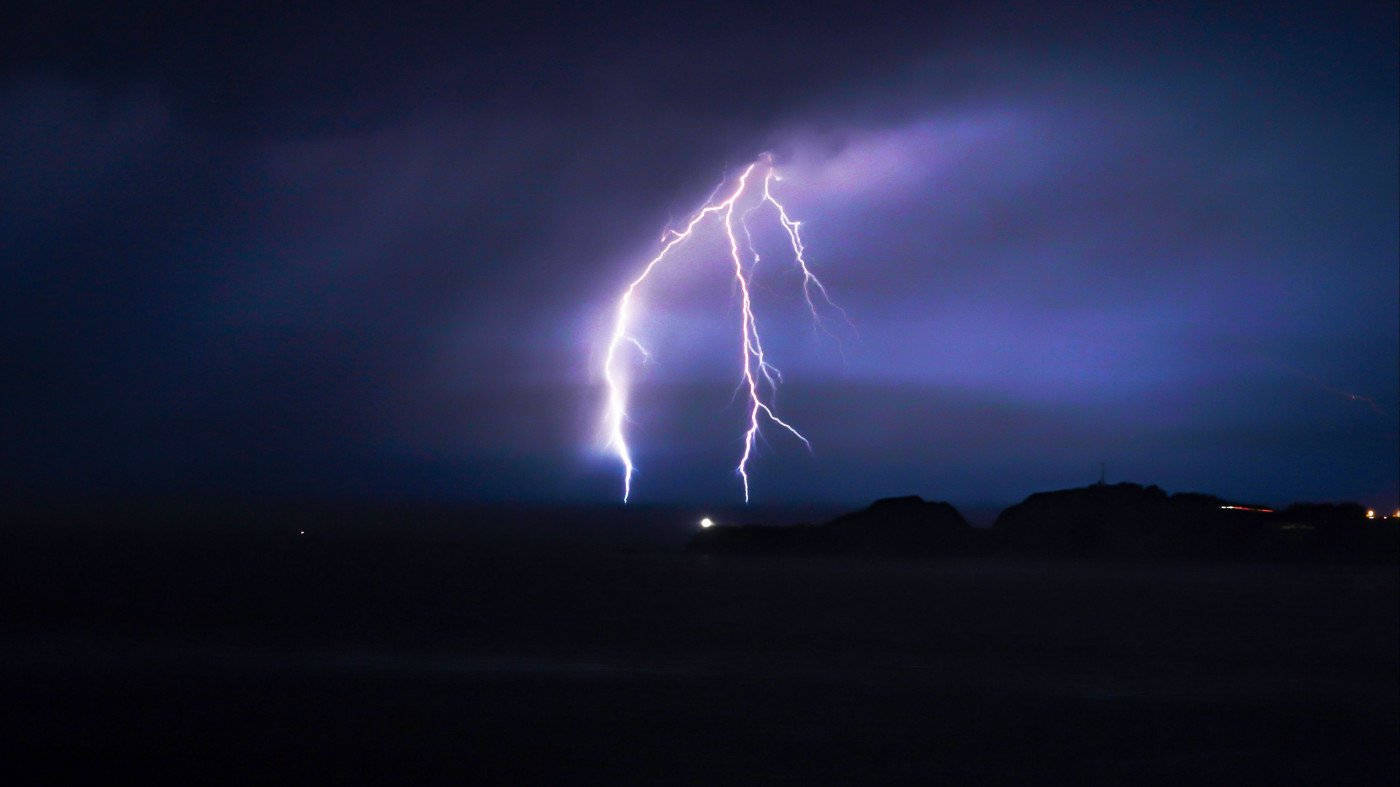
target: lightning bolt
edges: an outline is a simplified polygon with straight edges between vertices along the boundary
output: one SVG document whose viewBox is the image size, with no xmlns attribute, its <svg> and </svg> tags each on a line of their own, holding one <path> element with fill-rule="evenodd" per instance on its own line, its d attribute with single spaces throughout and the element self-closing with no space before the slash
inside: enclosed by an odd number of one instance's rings
<svg viewBox="0 0 1400 787">
<path fill-rule="evenodd" d="M 769 154 L 764 154 L 744 168 L 725 197 L 720 199 L 723 182 L 680 229 L 668 229 L 660 236 L 661 247 L 623 291 L 618 299 L 603 365 L 603 375 L 607 390 L 604 418 L 608 448 L 615 454 L 623 469 L 623 502 L 630 498 L 635 465 L 626 434 L 629 380 L 622 355 L 627 346 L 636 349 L 644 362 L 652 356 L 639 339 L 630 333 L 635 295 L 655 269 L 665 261 L 673 249 L 695 236 L 707 219 L 720 226 L 728 243 L 729 259 L 740 304 L 740 382 L 736 392 L 746 393 L 748 421 L 736 472 L 741 479 L 746 504 L 750 496 L 749 466 L 762 423 L 768 422 L 784 429 L 811 450 L 811 443 L 802 433 L 775 413 L 770 399 L 783 376 L 767 359 L 755 315 L 750 290 L 752 272 L 760 260 L 748 225 L 749 217 L 765 205 L 772 205 L 788 238 L 797 265 L 803 277 L 802 294 L 814 322 L 822 324 L 814 294 L 846 318 L 808 264 L 798 222 L 791 218 L 782 202 L 773 194 L 772 184 L 780 179 Z M 736 206 L 752 191 L 757 193 L 758 202 L 736 218 Z M 744 244 L 736 230 L 736 223 L 742 231 Z M 767 385 L 767 399 L 761 381 Z M 751 259 L 746 270 L 745 257 Z"/>
</svg>

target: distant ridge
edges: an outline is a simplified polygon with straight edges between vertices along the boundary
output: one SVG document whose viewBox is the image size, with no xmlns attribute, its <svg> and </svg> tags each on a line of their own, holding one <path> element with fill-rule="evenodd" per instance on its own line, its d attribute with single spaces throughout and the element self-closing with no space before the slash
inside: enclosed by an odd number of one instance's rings
<svg viewBox="0 0 1400 787">
<path fill-rule="evenodd" d="M 886 498 L 822 524 L 786 526 L 762 525 L 718 526 L 696 533 L 687 548 L 698 552 L 740 554 L 877 554 L 919 556 L 1007 555 L 1147 559 L 1267 560 L 1400 562 L 1400 519 L 1368 520 L 1366 509 L 1355 503 L 1296 503 L 1280 511 L 1255 503 L 1233 501 L 1207 494 L 1188 492 L 1169 494 L 1155 485 L 1097 483 L 1084 487 L 1036 493 L 1001 512 L 991 529 L 972 528 L 953 505 L 912 496 Z"/>
<path fill-rule="evenodd" d="M 946 502 L 924 500 L 917 496 L 881 498 L 862 510 L 842 515 L 824 524 L 787 526 L 758 525 L 718 526 L 702 531 L 692 539 L 689 548 L 694 551 L 718 553 L 774 553 L 829 554 L 872 553 L 918 555 L 943 554 L 960 554 L 987 547 L 987 532 L 972 527 L 955 507 Z"/>
</svg>

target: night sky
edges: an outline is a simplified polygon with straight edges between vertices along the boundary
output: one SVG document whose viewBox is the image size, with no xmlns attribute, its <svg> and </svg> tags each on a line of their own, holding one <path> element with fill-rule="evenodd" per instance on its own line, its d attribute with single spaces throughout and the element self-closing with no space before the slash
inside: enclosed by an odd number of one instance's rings
<svg viewBox="0 0 1400 787">
<path fill-rule="evenodd" d="M 1214 3 L 1137 12 L 929 3 L 744 7 L 719 4 L 490 11 L 455 2 L 403 11 L 359 3 L 297 4 L 300 9 L 51 3 L 7 13 L 0 35 L 0 326 L 5 350 L 0 460 L 8 492 L 24 495 L 222 495 L 610 503 L 622 492 L 618 463 L 601 448 L 601 353 L 617 293 L 657 249 L 657 238 L 762 151 L 771 151 L 784 175 L 780 193 L 802 225 L 811 263 L 853 325 L 827 311 L 829 335 L 813 327 L 776 235 L 757 238 L 765 257 L 755 283 L 765 343 L 785 378 L 776 406 L 813 441 L 813 452 L 770 428 L 752 467 L 755 504 L 850 503 L 910 492 L 961 504 L 1012 503 L 1033 491 L 1092 483 L 1099 475 L 1262 502 L 1352 499 L 1389 510 L 1400 492 L 1400 187 L 1396 4 L 1225 9 Z M 735 503 L 743 494 L 732 468 L 742 446 L 735 302 L 714 243 L 697 242 L 647 296 L 654 363 L 637 369 L 635 501 Z"/>
</svg>

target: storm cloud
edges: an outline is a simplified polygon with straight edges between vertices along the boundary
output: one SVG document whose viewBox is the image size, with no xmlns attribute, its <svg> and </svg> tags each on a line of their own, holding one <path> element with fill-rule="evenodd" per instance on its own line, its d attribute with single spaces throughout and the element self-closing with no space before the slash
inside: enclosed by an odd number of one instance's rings
<svg viewBox="0 0 1400 787">
<path fill-rule="evenodd" d="M 614 500 L 618 469 L 598 447 L 600 345 L 615 294 L 655 250 L 656 237 L 760 151 L 772 151 L 784 173 L 783 197 L 802 224 L 812 262 L 853 325 L 830 313 L 834 338 L 812 328 L 777 252 L 760 280 L 765 336 L 786 379 L 778 402 L 813 441 L 814 455 L 771 433 L 754 465 L 755 500 L 857 502 L 884 493 L 1006 503 L 1038 488 L 1091 481 L 1104 460 L 1113 476 L 1254 499 L 1358 498 L 1389 507 L 1398 493 L 1400 346 L 1395 8 L 1311 6 L 1269 13 L 1166 8 L 1143 12 L 910 4 L 876 14 L 831 6 L 687 7 L 501 12 L 313 4 L 295 13 L 37 10 L 13 31 L 0 87 L 0 239 L 6 283 L 0 319 L 12 357 L 5 392 L 6 473 L 20 492 L 109 491 L 431 496 L 459 499 Z M 660 342 L 636 417 L 640 500 L 734 500 L 740 413 L 729 401 L 737 373 L 732 303 L 698 243 L 654 301 Z"/>
</svg>

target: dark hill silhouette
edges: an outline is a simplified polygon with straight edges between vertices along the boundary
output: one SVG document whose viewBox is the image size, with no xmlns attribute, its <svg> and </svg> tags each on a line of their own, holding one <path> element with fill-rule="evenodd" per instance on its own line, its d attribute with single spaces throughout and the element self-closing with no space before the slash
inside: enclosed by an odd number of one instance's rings
<svg viewBox="0 0 1400 787">
<path fill-rule="evenodd" d="M 918 495 L 880 499 L 864 510 L 840 516 L 821 528 L 831 545 L 840 551 L 918 551 L 943 553 L 964 551 L 970 546 L 976 532 L 956 508 L 947 502 L 922 500 Z"/>
<path fill-rule="evenodd" d="M 1280 512 L 1257 504 L 1240 503 L 1201 493 L 1168 494 L 1158 487 L 1119 482 L 1036 494 L 1002 512 L 993 527 L 1009 552 L 1044 555 L 1250 559 L 1336 559 L 1395 560 L 1398 529 L 1367 520 L 1364 507 L 1354 503 L 1295 504 Z"/>
<path fill-rule="evenodd" d="M 865 509 L 843 515 L 822 525 L 776 526 L 761 525 L 719 526 L 699 532 L 690 543 L 691 550 L 716 553 L 887 554 L 915 555 L 962 554 L 975 550 L 987 551 L 986 533 L 970 526 L 960 512 L 949 503 L 924 500 L 916 495 L 878 500 Z"/>
<path fill-rule="evenodd" d="M 1188 512 L 1198 516 L 1211 507 L 1219 512 L 1219 502 L 1205 494 L 1184 497 L 1176 503 L 1160 487 L 1122 483 L 1113 485 L 1097 484 L 1087 487 L 1032 494 L 1022 502 L 1003 511 L 992 527 L 1004 537 L 1008 548 L 1018 552 L 1069 555 L 1100 554 L 1159 554 L 1170 549 L 1171 531 L 1181 529 L 1180 514 Z"/>
<path fill-rule="evenodd" d="M 787 526 L 755 525 L 718 526 L 698 532 L 688 545 L 692 551 L 737 554 L 881 554 L 911 556 L 1015 555 L 1147 559 L 1328 561 L 1393 562 L 1400 558 L 1400 524 L 1366 519 L 1364 508 L 1354 503 L 1299 503 L 1280 511 L 1254 503 L 1242 503 L 1203 493 L 1168 493 L 1154 485 L 1118 483 L 1036 493 L 1000 513 L 991 529 L 972 528 L 954 506 L 913 496 L 887 498 L 823 524 Z"/>
</svg>

